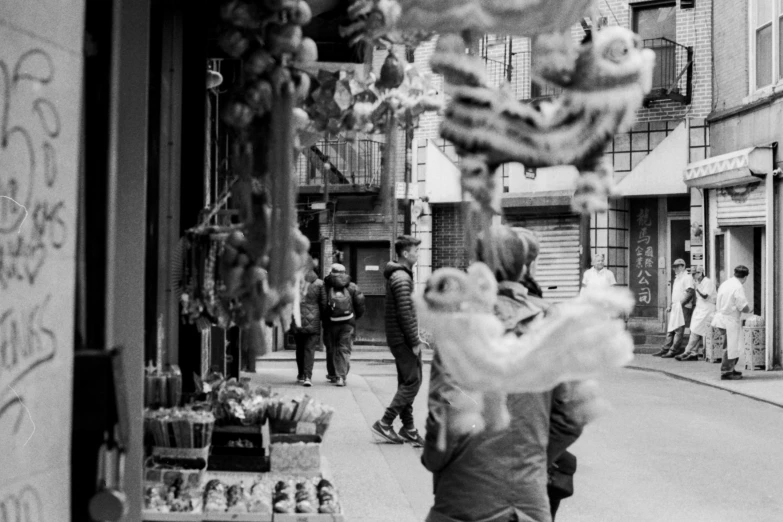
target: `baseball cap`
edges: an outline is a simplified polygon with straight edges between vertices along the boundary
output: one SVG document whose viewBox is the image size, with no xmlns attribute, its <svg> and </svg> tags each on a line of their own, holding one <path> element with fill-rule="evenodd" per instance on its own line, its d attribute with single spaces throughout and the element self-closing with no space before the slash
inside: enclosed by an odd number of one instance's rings
<svg viewBox="0 0 783 522">
<path fill-rule="evenodd" d="M 672 266 L 683 265 L 681 266 L 686 266 L 686 264 L 684 260 L 682 259 L 676 259 L 672 265 Z"/>
</svg>

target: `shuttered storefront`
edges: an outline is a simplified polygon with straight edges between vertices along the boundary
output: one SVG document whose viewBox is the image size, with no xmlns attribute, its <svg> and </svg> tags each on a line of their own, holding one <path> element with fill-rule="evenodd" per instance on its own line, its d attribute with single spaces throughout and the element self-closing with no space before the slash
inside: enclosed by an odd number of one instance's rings
<svg viewBox="0 0 783 522">
<path fill-rule="evenodd" d="M 762 183 L 754 183 L 755 184 L 733 186 L 715 189 L 717 193 L 717 223 L 719 227 L 738 226 L 764 226 L 766 221 L 766 186 Z"/>
<path fill-rule="evenodd" d="M 545 298 L 555 302 L 574 297 L 579 294 L 580 278 L 580 250 L 579 217 L 571 215 L 565 215 L 542 218 L 515 218 L 508 223 L 513 227 L 524 227 L 534 232 L 540 241 L 540 252 L 537 262 L 536 279 L 543 290 Z"/>
</svg>

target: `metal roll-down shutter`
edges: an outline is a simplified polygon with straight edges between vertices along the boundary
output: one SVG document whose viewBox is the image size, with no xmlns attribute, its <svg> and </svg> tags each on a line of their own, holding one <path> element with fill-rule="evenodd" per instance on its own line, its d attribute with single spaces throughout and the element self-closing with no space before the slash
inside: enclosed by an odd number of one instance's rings
<svg viewBox="0 0 783 522">
<path fill-rule="evenodd" d="M 575 216 L 556 216 L 556 217 L 517 219 L 510 223 L 512 227 L 524 227 L 535 233 L 540 243 L 540 252 L 538 257 L 535 278 L 541 287 L 545 298 L 555 302 L 574 297 L 578 295 L 580 287 L 580 249 L 579 218 Z"/>
</svg>

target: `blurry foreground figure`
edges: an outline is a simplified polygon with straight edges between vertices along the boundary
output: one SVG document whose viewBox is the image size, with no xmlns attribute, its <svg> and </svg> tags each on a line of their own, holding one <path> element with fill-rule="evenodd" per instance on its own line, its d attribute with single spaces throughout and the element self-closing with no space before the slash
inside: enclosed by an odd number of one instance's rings
<svg viewBox="0 0 783 522">
<path fill-rule="evenodd" d="M 586 413 L 585 399 L 591 400 L 574 384 L 562 383 L 547 391 L 505 394 L 495 392 L 473 393 L 460 387 L 443 363 L 438 349 L 432 362 L 426 439 L 422 462 L 433 474 L 435 502 L 427 518 L 428 522 L 478 521 L 487 522 L 517 520 L 544 522 L 552 520 L 548 495 L 548 470 L 557 461 L 561 463 L 563 475 L 572 474 L 575 469 L 575 458 L 559 459 L 580 434 L 589 417 Z M 535 240 L 530 234 L 518 235 L 507 227 L 494 227 L 490 236 L 482 238 L 478 245 L 478 259 L 491 265 L 497 284 L 497 298 L 493 311 L 507 334 L 522 338 L 549 307 L 545 301 L 528 290 L 539 288 L 526 275 L 539 250 Z M 568 480 L 558 476 L 557 486 L 564 488 L 556 501 L 570 494 Z M 465 406 L 469 401 L 481 409 L 466 407 L 470 413 L 465 414 Z"/>
</svg>

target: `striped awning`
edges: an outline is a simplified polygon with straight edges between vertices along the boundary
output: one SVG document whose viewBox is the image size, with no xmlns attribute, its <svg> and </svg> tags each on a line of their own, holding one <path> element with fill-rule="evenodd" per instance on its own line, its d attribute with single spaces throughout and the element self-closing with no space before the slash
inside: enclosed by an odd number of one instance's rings
<svg viewBox="0 0 783 522">
<path fill-rule="evenodd" d="M 758 177 L 770 173 L 773 168 L 772 147 L 751 147 L 745 149 L 695 162 L 688 164 L 684 172 L 684 181 L 689 187 L 706 188 L 716 188 L 758 182 Z"/>
</svg>

